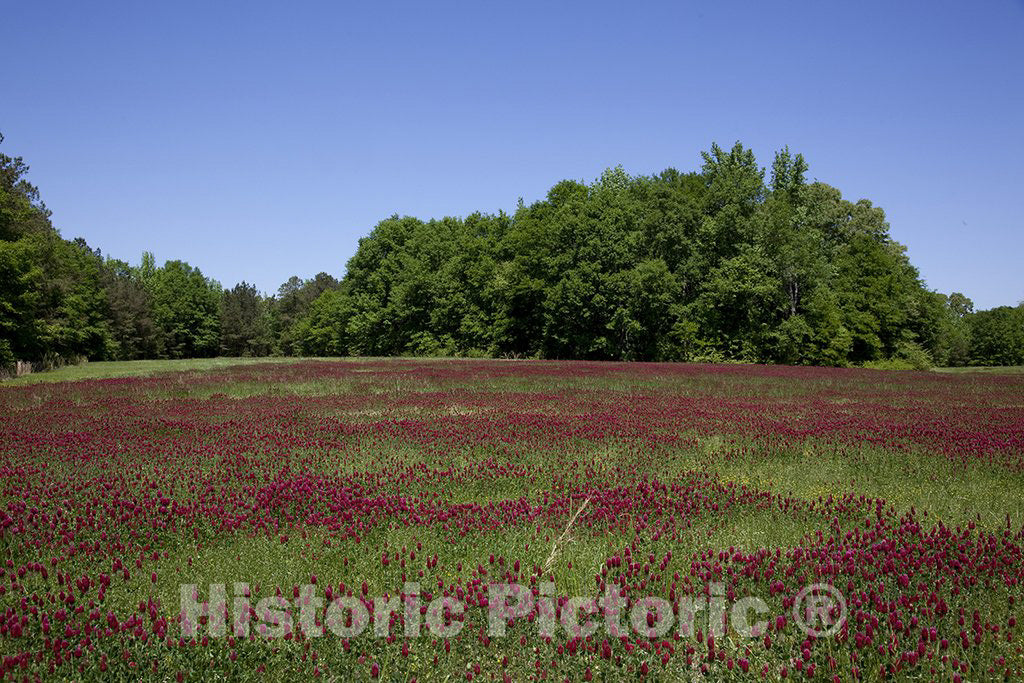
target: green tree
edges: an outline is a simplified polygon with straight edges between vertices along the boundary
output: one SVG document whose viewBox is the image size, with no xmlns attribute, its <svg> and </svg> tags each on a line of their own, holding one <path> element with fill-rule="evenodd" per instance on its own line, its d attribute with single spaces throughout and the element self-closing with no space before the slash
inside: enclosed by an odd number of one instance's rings
<svg viewBox="0 0 1024 683">
<path fill-rule="evenodd" d="M 834 187 L 806 180 L 808 166 L 803 156 L 783 147 L 772 160 L 769 183 L 751 151 L 738 142 L 727 150 L 713 143 L 698 172 L 683 173 L 671 168 L 652 176 L 632 176 L 616 166 L 589 184 L 568 179 L 555 184 L 541 201 L 519 206 L 514 215 L 480 213 L 425 221 L 396 215 L 379 222 L 359 244 L 340 282 L 324 272 L 308 280 L 292 276 L 269 301 L 244 282 L 226 292 L 187 263 L 172 261 L 159 268 L 148 251 L 136 269 L 59 237 L 20 159 L 0 159 L 0 362 L 46 355 L 134 358 L 233 354 L 489 355 L 632 360 L 729 360 L 835 365 L 897 361 L 914 365 L 1006 362 L 1017 357 L 1020 311 L 1013 309 L 974 313 L 967 297 L 929 292 L 890 231 L 884 212 L 867 200 L 849 202 Z"/>
<path fill-rule="evenodd" d="M 296 324 L 294 335 L 297 353 L 312 356 L 347 356 L 353 353 L 350 341 L 350 329 L 352 325 L 353 310 L 352 301 L 346 294 L 336 289 L 328 289 L 310 304 L 306 313 Z"/>
<path fill-rule="evenodd" d="M 163 337 L 163 352 L 166 357 L 178 358 L 207 357 L 217 355 L 220 342 L 219 317 L 221 290 L 219 284 L 205 277 L 199 269 L 179 260 L 172 260 L 153 272 L 145 282 L 153 302 L 154 317 Z"/>
<path fill-rule="evenodd" d="M 972 343 L 971 352 L 971 365 L 1002 366 L 1024 365 L 1024 304 L 1016 307 L 1004 306 L 974 313 L 968 316 L 970 326 Z"/>
<path fill-rule="evenodd" d="M 288 355 L 300 353 L 296 325 L 306 314 L 312 302 L 328 290 L 336 289 L 339 285 L 339 281 L 327 273 L 321 272 L 311 279 L 303 280 L 297 276 L 293 276 L 280 286 L 276 298 L 269 303 L 271 335 L 275 341 L 273 345 L 278 352 Z"/>
<path fill-rule="evenodd" d="M 220 311 L 220 354 L 228 356 L 265 356 L 270 353 L 272 345 L 270 312 L 267 303 L 254 286 L 243 281 L 230 290 L 225 290 L 222 295 Z"/>
<path fill-rule="evenodd" d="M 0 154 L 0 365 L 10 365 L 15 359 L 56 363 L 81 357 L 100 359 L 109 357 L 114 349 L 106 317 L 106 301 L 100 281 L 101 260 L 83 241 L 69 242 L 63 239 L 50 222 L 50 214 L 40 199 L 38 190 L 26 180 L 28 167 L 22 159 Z"/>
<path fill-rule="evenodd" d="M 153 311 L 153 300 L 141 276 L 141 268 L 134 268 L 124 261 L 107 258 L 102 270 L 103 286 L 106 294 L 111 335 L 116 347 L 115 357 L 120 360 L 129 360 L 158 358 L 163 355 L 163 340 L 161 331 L 156 322 Z"/>
</svg>

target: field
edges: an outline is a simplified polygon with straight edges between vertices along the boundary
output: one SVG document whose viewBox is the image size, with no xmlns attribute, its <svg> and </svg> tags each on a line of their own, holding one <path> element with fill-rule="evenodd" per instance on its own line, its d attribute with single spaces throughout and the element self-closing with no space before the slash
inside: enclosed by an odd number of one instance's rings
<svg viewBox="0 0 1024 683">
<path fill-rule="evenodd" d="M 11 382 L 0 388 L 0 646 L 4 679 L 199 680 L 623 680 L 1014 680 L 1024 676 L 1020 621 L 1024 616 L 1024 373 L 900 373 L 852 369 L 522 361 L 304 360 L 290 362 L 110 368 L 106 379 Z M 217 605 L 212 585 L 225 585 L 227 617 L 216 608 L 182 619 L 186 603 Z M 394 612 L 376 612 L 400 593 Z M 492 585 L 520 585 L 507 595 Z"/>
</svg>

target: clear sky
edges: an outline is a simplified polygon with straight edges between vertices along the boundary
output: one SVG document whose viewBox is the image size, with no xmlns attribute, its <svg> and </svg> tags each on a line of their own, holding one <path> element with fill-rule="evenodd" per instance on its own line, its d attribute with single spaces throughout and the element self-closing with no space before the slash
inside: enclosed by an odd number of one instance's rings
<svg viewBox="0 0 1024 683">
<path fill-rule="evenodd" d="M 701 150 L 742 140 L 765 165 L 783 144 L 806 155 L 812 177 L 837 186 L 848 199 L 869 198 L 887 211 L 893 237 L 904 244 L 931 288 L 968 294 L 981 309 L 1024 299 L 1024 6 L 1022 0 L 889 2 L 456 2 L 95 2 L 4 2 L 0 20 L 5 66 L 0 73 L 0 129 L 5 153 L 23 156 L 64 237 L 81 236 L 110 255 L 136 262 L 144 249 L 159 260 L 185 259 L 228 286 L 244 279 L 271 293 L 291 274 L 309 277 L 321 270 L 340 276 L 359 239 L 391 213 L 430 217 L 514 209 L 519 196 L 531 203 L 561 178 L 590 180 L 617 163 L 633 174 L 699 168 Z"/>
</svg>

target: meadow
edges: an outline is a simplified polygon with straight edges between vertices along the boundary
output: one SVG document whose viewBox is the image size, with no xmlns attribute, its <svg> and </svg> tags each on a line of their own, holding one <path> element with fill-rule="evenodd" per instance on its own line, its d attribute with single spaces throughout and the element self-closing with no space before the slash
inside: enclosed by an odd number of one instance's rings
<svg viewBox="0 0 1024 683">
<path fill-rule="evenodd" d="M 1016 680 L 1024 675 L 1019 623 L 1024 613 L 1024 373 L 910 372 L 742 365 L 395 359 L 303 360 L 285 362 L 95 364 L 4 383 L 0 391 L 0 670 L 4 680 L 551 680 Z M 268 597 L 298 604 L 304 586 L 350 605 L 340 631 L 312 637 L 297 624 L 245 607 L 249 635 L 218 635 L 208 614 L 190 632 L 182 620 L 182 585 L 198 586 L 197 601 L 210 600 L 210 584 L 225 584 L 229 611 L 239 583 L 247 583 L 252 605 Z M 649 596 L 668 602 L 672 616 L 643 608 L 641 621 L 659 633 L 573 632 L 566 624 L 608 618 L 602 603 L 589 615 L 572 596 L 602 596 L 612 589 L 624 596 L 627 614 Z M 707 618 L 684 632 L 681 599 L 717 597 L 727 604 L 755 596 L 768 607 L 751 633 Z M 833 633 L 810 635 L 798 619 L 802 591 L 810 585 L 829 585 L 844 598 Z M 411 581 L 421 586 L 419 615 L 398 609 L 384 626 L 388 633 L 351 633 L 362 606 L 373 615 L 375 598 L 399 596 Z M 502 619 L 504 635 L 492 634 L 489 585 L 523 585 L 537 605 Z M 440 596 L 464 606 L 440 615 L 447 631 L 406 638 L 405 629 Z M 546 584 L 553 584 L 554 623 L 541 607 Z"/>
</svg>

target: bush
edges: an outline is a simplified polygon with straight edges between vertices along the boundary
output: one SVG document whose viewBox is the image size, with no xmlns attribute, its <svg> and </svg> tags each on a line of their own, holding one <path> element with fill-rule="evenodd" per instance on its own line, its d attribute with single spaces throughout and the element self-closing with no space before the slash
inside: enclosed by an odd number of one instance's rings
<svg viewBox="0 0 1024 683">
<path fill-rule="evenodd" d="M 932 359 L 929 353 L 915 342 L 901 342 L 897 347 L 896 353 L 889 359 L 865 362 L 862 367 L 873 369 L 909 371 L 907 370 L 926 371 L 933 367 Z"/>
<path fill-rule="evenodd" d="M 915 342 L 901 342 L 897 348 L 896 358 L 909 364 L 912 369 L 922 371 L 931 369 L 934 365 L 931 356 L 928 351 Z"/>
</svg>

